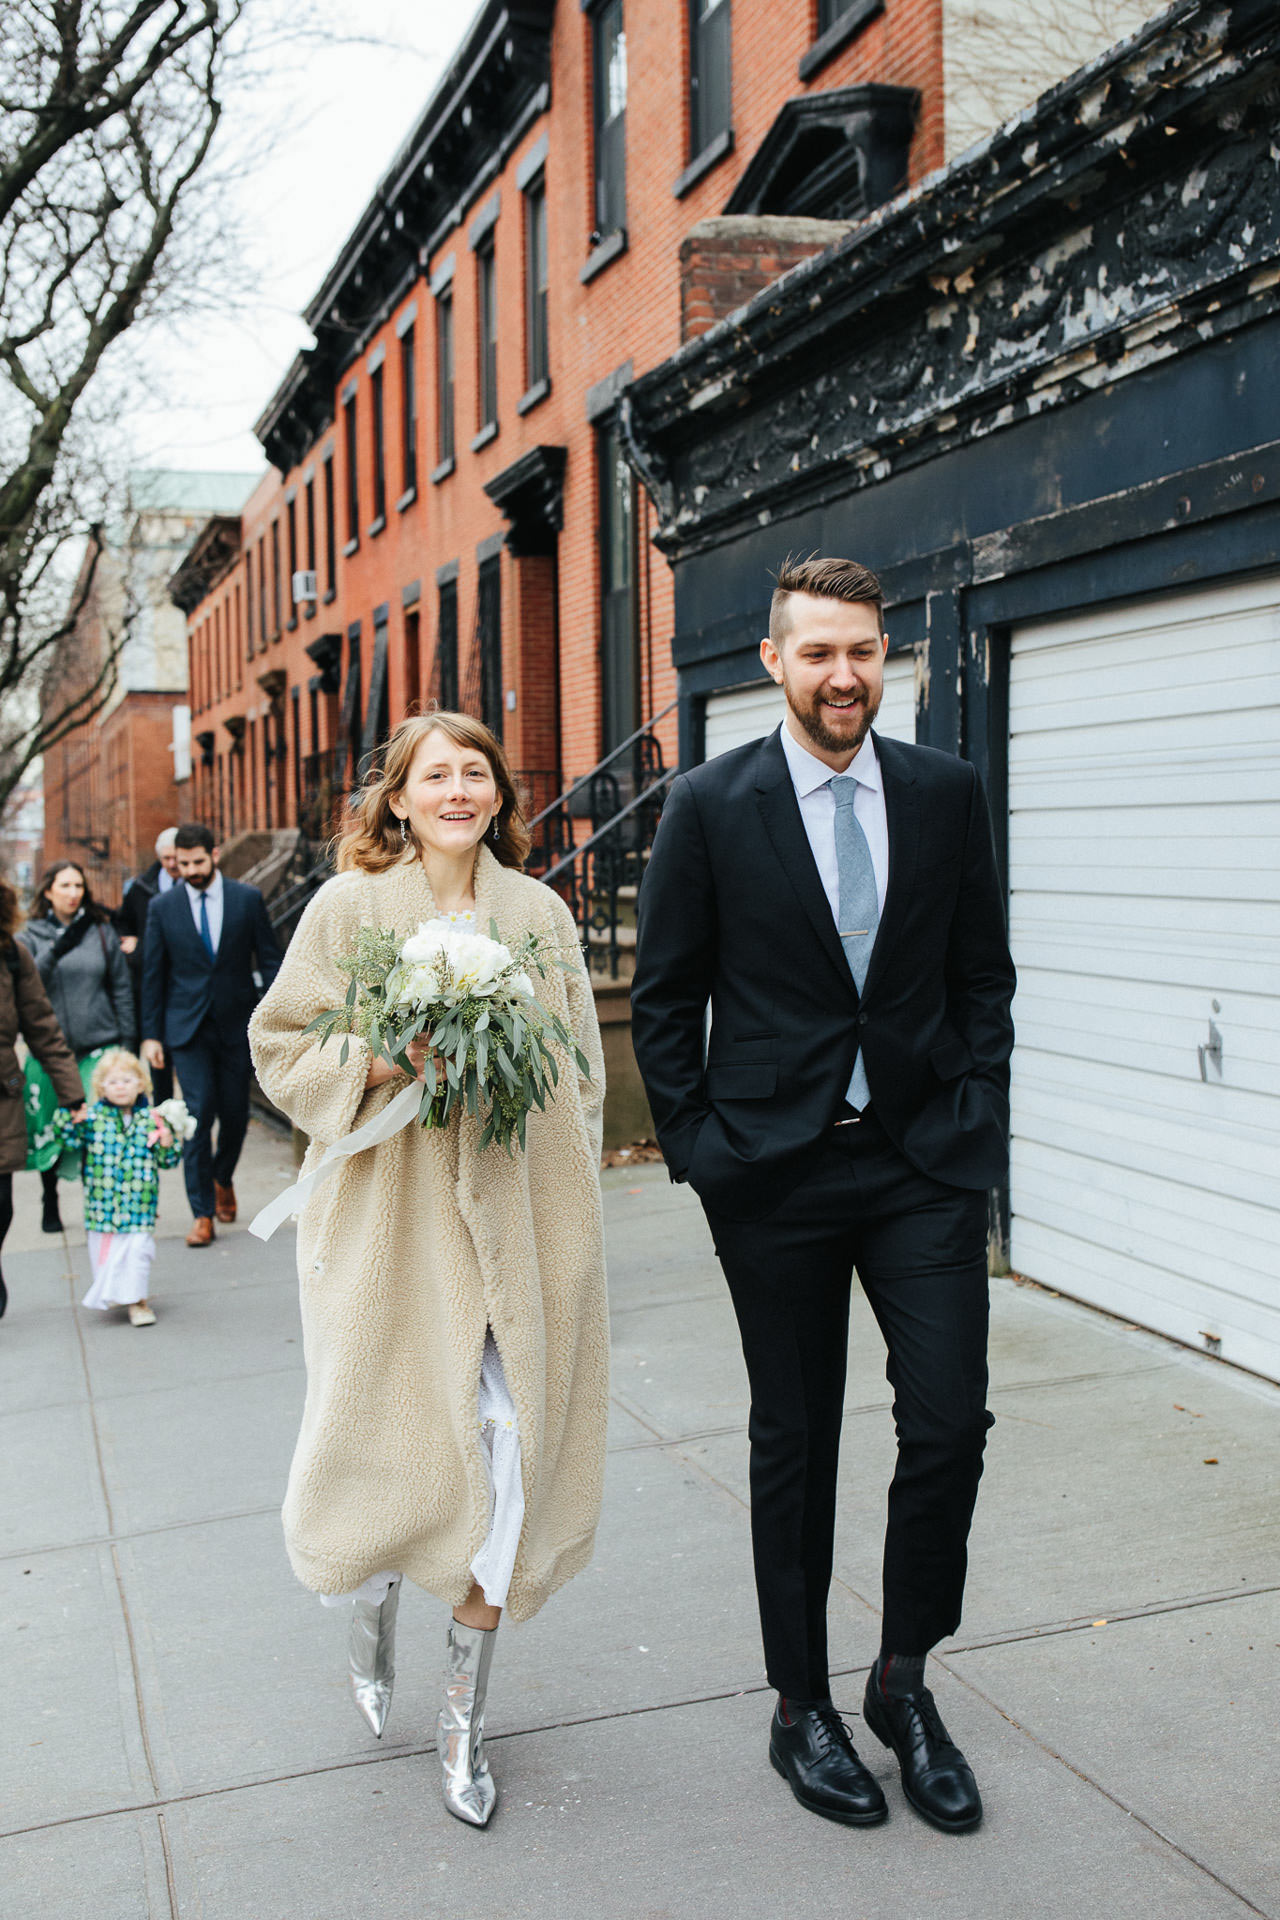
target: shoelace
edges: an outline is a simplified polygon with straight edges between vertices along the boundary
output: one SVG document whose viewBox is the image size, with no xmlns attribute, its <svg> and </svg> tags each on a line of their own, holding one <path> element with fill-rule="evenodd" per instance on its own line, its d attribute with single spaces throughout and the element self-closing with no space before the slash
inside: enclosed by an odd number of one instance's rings
<svg viewBox="0 0 1280 1920">
<path fill-rule="evenodd" d="M 960 1761 L 962 1757 L 945 1729 L 931 1691 L 926 1688 L 918 1694 L 907 1697 L 927 1733 L 936 1745 L 935 1759 L 940 1762 Z"/>
<path fill-rule="evenodd" d="M 819 1745 L 828 1751 L 831 1746 L 852 1754 L 853 1748 L 851 1731 L 833 1704 L 814 1709 Z"/>
</svg>

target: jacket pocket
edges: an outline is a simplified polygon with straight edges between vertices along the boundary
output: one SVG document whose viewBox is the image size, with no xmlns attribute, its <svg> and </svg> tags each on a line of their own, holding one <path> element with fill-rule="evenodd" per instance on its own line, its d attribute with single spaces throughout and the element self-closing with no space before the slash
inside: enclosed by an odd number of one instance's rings
<svg viewBox="0 0 1280 1920">
<path fill-rule="evenodd" d="M 940 1080 L 947 1081 L 958 1078 L 973 1066 L 971 1051 L 959 1037 L 951 1037 L 932 1049 L 928 1055 L 930 1066 Z"/>
<path fill-rule="evenodd" d="M 713 1102 L 770 1098 L 776 1091 L 777 1075 L 777 1063 L 725 1063 L 708 1064 L 705 1073 L 705 1085 L 708 1098 Z"/>
</svg>

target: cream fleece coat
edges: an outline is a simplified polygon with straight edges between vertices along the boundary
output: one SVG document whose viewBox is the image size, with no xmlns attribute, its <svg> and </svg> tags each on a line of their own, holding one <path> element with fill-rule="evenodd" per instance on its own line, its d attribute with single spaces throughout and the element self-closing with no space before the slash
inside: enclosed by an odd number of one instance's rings
<svg viewBox="0 0 1280 1920">
<path fill-rule="evenodd" d="M 376 1571 L 396 1569 L 453 1606 L 465 1600 L 471 1585 L 470 1566 L 488 1531 L 489 1490 L 477 1419 L 477 1395 L 486 1325 L 493 1328 L 519 1421 L 526 1514 L 506 1610 L 526 1619 L 590 1558 L 602 1491 L 608 1384 L 608 1335 L 599 1175 L 604 1067 L 594 1004 L 569 910 L 547 886 L 502 866 L 482 847 L 476 869 L 477 926 L 486 933 L 492 916 L 504 941 L 536 929 L 579 965 L 535 981 L 540 1000 L 566 1020 L 591 1068 L 589 1082 L 564 1061 L 555 1098 L 528 1118 L 526 1152 L 478 1147 L 480 1122 L 457 1113 L 443 1132 L 411 1124 L 388 1141 L 343 1161 L 299 1217 L 297 1243 L 307 1381 L 304 1415 L 284 1505 L 285 1542 L 303 1584 L 319 1592 L 350 1592 Z M 353 952 L 361 923 L 392 927 L 404 938 L 437 912 L 424 868 L 411 854 L 384 874 L 346 873 L 326 883 L 310 903 L 248 1031 L 256 1069 L 265 1091 L 311 1139 L 304 1172 L 324 1149 L 389 1104 L 404 1080 L 365 1091 L 370 1050 L 353 1037 L 345 1068 L 337 1038 L 323 1047 L 302 1029 L 320 1010 L 341 1004 L 348 982 L 334 961 Z"/>
</svg>

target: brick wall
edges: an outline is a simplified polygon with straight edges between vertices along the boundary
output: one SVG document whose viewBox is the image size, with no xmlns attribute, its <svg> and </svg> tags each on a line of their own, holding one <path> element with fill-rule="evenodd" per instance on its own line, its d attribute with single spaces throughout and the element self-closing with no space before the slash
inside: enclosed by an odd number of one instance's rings
<svg viewBox="0 0 1280 1920">
<path fill-rule="evenodd" d="M 392 723 L 431 689 L 438 620 L 437 570 L 456 566 L 462 685 L 477 623 L 478 551 L 507 525 L 482 488 L 535 446 L 564 448 L 563 525 L 553 558 L 500 556 L 503 644 L 504 733 L 514 766 L 532 772 L 557 767 L 567 781 L 590 769 L 602 751 L 598 431 L 586 414 L 589 393 L 628 362 L 637 376 L 821 242 L 821 234 L 773 231 L 731 243 L 718 216 L 783 104 L 795 95 L 872 80 L 920 89 L 925 101 L 909 156 L 914 183 L 941 161 L 941 0 L 887 0 L 883 10 L 803 84 L 797 66 L 816 36 L 816 0 L 732 0 L 732 146 L 679 198 L 673 190 L 688 162 L 687 8 L 681 0 L 627 0 L 627 249 L 584 284 L 593 217 L 590 94 L 591 17 L 576 6 L 557 6 L 552 29 L 550 106 L 476 196 L 333 386 L 333 421 L 288 474 L 269 473 L 243 512 L 243 554 L 197 606 L 189 622 L 193 732 L 212 736 L 207 767 L 198 744 L 190 808 L 223 831 L 295 821 L 298 762 L 335 745 L 339 699 L 309 692 L 317 668 L 304 649 L 322 634 L 341 634 L 344 683 L 350 627 L 359 622 L 363 695 L 370 687 L 377 608 L 387 606 Z M 524 235 L 518 167 L 545 134 L 549 254 L 549 392 L 524 411 Z M 637 502 L 633 604 L 641 717 L 674 699 L 671 572 L 650 544 L 653 509 L 641 492 Z M 494 238 L 499 321 L 497 434 L 477 448 L 476 262 L 467 227 L 495 189 L 500 200 Z M 435 310 L 429 284 L 452 256 L 456 347 L 456 460 L 437 480 Z M 306 475 L 315 483 L 321 599 L 296 613 L 287 603 L 287 499 L 293 492 L 301 546 Z M 412 310 L 418 415 L 417 488 L 402 499 L 400 469 L 400 332 Z M 386 524 L 373 526 L 371 365 L 381 353 L 388 471 Z M 358 543 L 345 555 L 347 517 L 344 394 L 355 383 L 360 512 Z M 258 600 L 258 553 L 271 565 L 273 522 L 281 550 L 282 618 L 277 624 L 269 580 L 267 631 L 248 619 L 247 594 Z M 326 452 L 333 454 L 338 560 L 333 582 L 325 574 L 321 480 Z M 418 686 L 410 685 L 407 644 L 417 616 Z M 270 812 L 263 728 L 286 751 L 270 760 Z M 661 732 L 668 759 L 676 753 L 674 715 Z M 283 669 L 282 699 L 258 684 Z M 291 692 L 297 687 L 301 742 L 295 738 Z"/>
</svg>

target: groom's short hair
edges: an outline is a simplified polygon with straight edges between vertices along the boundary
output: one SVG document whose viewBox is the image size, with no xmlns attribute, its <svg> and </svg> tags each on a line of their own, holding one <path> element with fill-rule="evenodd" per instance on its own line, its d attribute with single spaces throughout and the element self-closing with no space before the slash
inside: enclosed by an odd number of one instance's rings
<svg viewBox="0 0 1280 1920">
<path fill-rule="evenodd" d="M 806 560 L 788 556 L 779 568 L 770 608 L 769 637 L 775 648 L 780 649 L 790 630 L 789 604 L 791 596 L 798 593 L 854 604 L 863 603 L 875 606 L 881 635 L 884 631 L 884 594 L 877 577 L 866 567 L 850 559 L 812 555 Z"/>
</svg>

